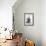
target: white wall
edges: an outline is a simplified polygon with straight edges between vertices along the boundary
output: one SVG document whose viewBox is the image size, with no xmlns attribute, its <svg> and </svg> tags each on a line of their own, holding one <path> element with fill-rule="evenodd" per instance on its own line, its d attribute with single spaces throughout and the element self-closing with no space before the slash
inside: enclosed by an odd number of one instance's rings
<svg viewBox="0 0 46 46">
<path fill-rule="evenodd" d="M 12 28 L 12 8 L 13 4 L 17 1 L 15 0 L 0 0 L 0 27 L 6 27 L 10 29 Z"/>
<path fill-rule="evenodd" d="M 31 39 L 35 41 L 36 46 L 41 46 L 41 0 L 24 0 L 20 3 L 21 4 L 17 6 L 17 9 L 15 4 L 14 6 L 13 9 L 14 10 L 15 22 L 15 28 L 19 31 L 17 32 L 22 32 L 24 34 L 24 38 L 26 38 Z M 24 26 L 24 13 L 31 13 L 34 12 L 34 26 Z"/>
<path fill-rule="evenodd" d="M 46 46 L 46 0 L 42 0 L 41 3 L 41 34 L 42 42 L 42 46 Z"/>
</svg>

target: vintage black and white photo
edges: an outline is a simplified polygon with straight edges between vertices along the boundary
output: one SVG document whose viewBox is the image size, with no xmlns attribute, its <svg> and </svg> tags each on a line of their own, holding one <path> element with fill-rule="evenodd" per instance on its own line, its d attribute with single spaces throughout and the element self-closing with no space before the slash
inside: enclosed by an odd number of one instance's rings
<svg viewBox="0 0 46 46">
<path fill-rule="evenodd" d="M 24 25 L 27 26 L 32 26 L 34 23 L 34 13 L 24 13 Z"/>
</svg>

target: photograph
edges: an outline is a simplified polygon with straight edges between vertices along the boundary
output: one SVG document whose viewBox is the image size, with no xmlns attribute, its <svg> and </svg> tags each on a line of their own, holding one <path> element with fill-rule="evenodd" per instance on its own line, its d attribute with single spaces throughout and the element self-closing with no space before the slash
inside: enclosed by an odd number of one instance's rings
<svg viewBox="0 0 46 46">
<path fill-rule="evenodd" d="M 33 26 L 34 24 L 34 13 L 24 13 L 24 25 L 27 26 Z"/>
</svg>

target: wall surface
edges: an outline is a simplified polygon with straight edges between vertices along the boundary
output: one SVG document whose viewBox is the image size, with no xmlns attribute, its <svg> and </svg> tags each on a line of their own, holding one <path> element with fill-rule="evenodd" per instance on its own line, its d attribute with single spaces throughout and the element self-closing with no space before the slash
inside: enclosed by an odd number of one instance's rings
<svg viewBox="0 0 46 46">
<path fill-rule="evenodd" d="M 34 40 L 34 41 L 36 45 L 37 46 L 41 46 L 41 0 L 23 0 L 17 7 L 17 9 L 15 4 L 13 8 L 14 15 L 15 19 L 14 17 L 15 21 L 15 28 L 19 31 L 17 32 L 22 32 L 23 34 L 23 36 L 25 39 L 28 38 L 26 39 L 30 39 Z M 24 13 L 32 13 L 33 11 L 34 15 L 34 26 L 24 26 Z"/>
<path fill-rule="evenodd" d="M 10 29 L 12 28 L 12 8 L 13 4 L 17 1 L 15 0 L 0 0 L 0 27 L 6 27 Z"/>
<path fill-rule="evenodd" d="M 46 46 L 46 0 L 42 0 L 41 3 L 41 37 L 42 39 L 41 38 L 42 42 L 42 46 Z"/>
</svg>

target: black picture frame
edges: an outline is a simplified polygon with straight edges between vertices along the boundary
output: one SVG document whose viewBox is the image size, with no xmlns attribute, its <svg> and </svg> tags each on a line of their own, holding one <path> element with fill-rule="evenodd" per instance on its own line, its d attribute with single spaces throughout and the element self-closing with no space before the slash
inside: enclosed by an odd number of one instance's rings
<svg viewBox="0 0 46 46">
<path fill-rule="evenodd" d="M 33 26 L 34 24 L 34 13 L 24 13 L 24 26 Z"/>
</svg>

